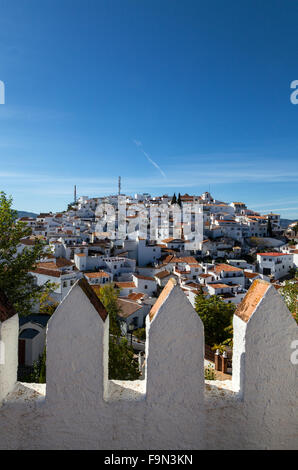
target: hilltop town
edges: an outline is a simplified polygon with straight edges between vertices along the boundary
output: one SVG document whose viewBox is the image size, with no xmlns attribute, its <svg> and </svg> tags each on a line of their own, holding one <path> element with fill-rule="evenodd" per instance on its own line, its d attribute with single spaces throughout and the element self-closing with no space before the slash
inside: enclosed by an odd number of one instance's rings
<svg viewBox="0 0 298 470">
<path fill-rule="evenodd" d="M 31 227 L 32 235 L 22 240 L 18 248 L 19 252 L 34 245 L 36 237 L 45 240 L 44 256 L 31 273 L 39 286 L 49 281 L 55 283 L 56 289 L 51 294 L 51 302 L 58 304 L 63 300 L 78 279 L 85 278 L 96 294 L 102 286 L 111 283 L 119 290 L 120 322 L 123 335 L 145 326 L 145 319 L 165 285 L 173 277 L 193 306 L 198 292 L 208 298 L 215 295 L 226 303 L 237 305 L 242 301 L 253 281 L 259 279 L 273 283 L 277 289 L 282 288 L 285 280 L 290 279 L 298 266 L 297 231 L 295 224 L 285 230 L 280 227 L 280 215 L 271 213 L 263 215 L 249 209 L 244 202 L 224 202 L 215 199 L 208 191 L 199 196 L 188 195 L 152 197 L 148 194 L 121 195 L 121 199 L 125 204 L 125 220 L 126 232 L 120 237 L 118 233 L 111 234 L 109 223 L 113 217 L 108 209 L 115 208 L 116 216 L 119 211 L 118 203 L 119 195 L 96 198 L 81 196 L 69 205 L 66 211 L 58 213 L 41 213 L 36 218 L 24 217 L 19 219 Z M 154 233 L 154 239 L 150 239 L 151 231 L 141 233 L 140 215 L 143 209 L 160 207 L 159 224 Z M 186 228 L 193 225 L 193 218 L 188 219 L 184 216 L 187 208 L 197 204 L 201 210 L 201 237 L 193 237 L 193 232 L 188 233 Z M 163 211 L 174 206 L 181 208 L 180 237 L 174 237 L 177 224 L 170 211 L 167 228 L 161 222 Z M 29 366 L 42 353 L 43 342 L 24 360 Z M 25 331 L 20 338 L 31 343 L 33 338 L 26 336 Z M 22 330 L 28 329 L 28 325 L 24 324 Z M 33 314 L 39 314 L 38 309 Z"/>
<path fill-rule="evenodd" d="M 0 292 L 0 325 L 1 341 L 0 394 L 1 448 L 160 449 L 205 449 L 296 448 L 297 406 L 295 387 L 297 380 L 297 325 L 295 321 L 297 284 L 297 224 L 282 231 L 278 214 L 260 215 L 248 209 L 244 203 L 216 201 L 208 192 L 200 196 L 178 195 L 155 198 L 147 194 L 131 197 L 123 195 L 100 198 L 77 197 L 64 212 L 39 214 L 36 218 L 22 217 L 23 224 L 13 224 L 14 230 L 30 225 L 32 233 L 21 240 L 12 259 L 24 259 L 38 246 L 41 254 L 29 272 L 35 286 L 53 282 L 48 307 L 53 308 L 52 314 L 39 310 L 41 304 L 32 302 L 32 314 L 21 316 L 4 292 Z M 231 331 L 233 340 L 217 345 L 222 331 Z M 111 305 L 102 299 L 103 292 L 112 292 Z M 149 224 L 144 224 L 146 209 L 152 210 Z M 33 365 L 33 374 L 27 377 L 21 375 Z M 287 297 L 293 286 L 294 293 L 290 307 Z M 114 312 L 121 331 L 117 337 Z"/>
</svg>

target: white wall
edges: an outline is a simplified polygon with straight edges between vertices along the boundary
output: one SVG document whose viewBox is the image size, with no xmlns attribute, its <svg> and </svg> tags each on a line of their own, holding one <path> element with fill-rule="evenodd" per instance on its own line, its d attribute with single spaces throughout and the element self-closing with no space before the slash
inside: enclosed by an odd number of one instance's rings
<svg viewBox="0 0 298 470">
<path fill-rule="evenodd" d="M 9 449 L 221 449 L 298 449 L 297 432 L 298 412 L 297 389 L 297 366 L 291 363 L 292 341 L 298 339 L 297 326 L 278 293 L 270 284 L 262 300 L 255 298 L 257 307 L 246 324 L 239 316 L 234 322 L 234 380 L 225 382 L 210 381 L 204 385 L 203 371 L 204 357 L 203 325 L 183 292 L 176 286 L 169 290 L 167 285 L 159 298 L 154 319 L 147 317 L 146 368 L 146 380 L 132 381 L 107 381 L 108 318 L 104 322 L 82 289 L 76 284 L 49 321 L 47 343 L 47 388 L 38 384 L 17 384 L 13 392 L 9 394 L 0 407 L 0 449 Z M 9 350 L 13 357 L 12 366 L 14 372 L 17 343 L 17 332 L 14 347 Z M 1 375 L 1 383 L 7 383 L 6 378 Z M 18 324 L 13 326 L 18 332 Z M 12 375 L 7 369 L 5 374 Z"/>
<path fill-rule="evenodd" d="M 0 368 L 0 404 L 3 399 L 14 387 L 17 379 L 18 357 L 18 340 L 19 322 L 18 315 L 15 315 L 4 322 L 0 323 L 0 338 L 2 349 Z M 4 361 L 3 358 L 3 351 L 4 353 Z"/>
</svg>

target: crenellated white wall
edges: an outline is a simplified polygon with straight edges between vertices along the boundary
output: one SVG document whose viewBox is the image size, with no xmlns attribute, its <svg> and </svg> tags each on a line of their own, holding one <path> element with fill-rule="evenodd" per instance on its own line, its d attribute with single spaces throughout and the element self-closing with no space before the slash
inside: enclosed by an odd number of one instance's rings
<svg viewBox="0 0 298 470">
<path fill-rule="evenodd" d="M 17 379 L 18 357 L 18 340 L 19 322 L 18 315 L 15 315 L 3 322 L 0 322 L 0 336 L 1 346 L 0 369 L 0 403 L 14 387 Z"/>
<path fill-rule="evenodd" d="M 103 319 L 94 303 L 82 287 L 79 280 L 64 299 L 49 322 L 47 334 L 47 385 L 17 383 L 12 391 L 12 377 L 16 378 L 15 360 L 17 352 L 17 316 L 4 323 L 10 338 L 12 361 L 6 369 L 0 369 L 0 384 L 8 383 L 6 377 L 10 377 L 10 386 L 3 389 L 0 410 L 0 449 L 242 449 L 298 449 L 297 428 L 298 421 L 297 376 L 298 366 L 291 363 L 291 342 L 298 337 L 297 326 L 278 293 L 270 285 L 261 299 L 254 299 L 255 307 L 249 319 L 244 321 L 239 315 L 234 317 L 233 381 L 220 382 L 214 381 L 204 383 L 204 339 L 202 322 L 178 285 L 167 285 L 147 319 L 146 366 L 146 380 L 132 381 L 108 381 L 108 317 Z"/>
</svg>

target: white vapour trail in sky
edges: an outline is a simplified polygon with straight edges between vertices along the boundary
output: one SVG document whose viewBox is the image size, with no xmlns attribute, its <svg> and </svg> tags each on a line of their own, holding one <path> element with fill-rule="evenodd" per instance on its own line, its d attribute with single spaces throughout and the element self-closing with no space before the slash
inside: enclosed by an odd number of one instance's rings
<svg viewBox="0 0 298 470">
<path fill-rule="evenodd" d="M 140 150 L 151 164 L 156 168 L 157 168 L 163 177 L 166 178 L 166 176 L 162 169 L 161 169 L 157 163 L 153 161 L 149 155 L 144 151 L 142 146 L 142 142 L 135 140 L 132 141 L 135 143 L 135 144 Z"/>
</svg>

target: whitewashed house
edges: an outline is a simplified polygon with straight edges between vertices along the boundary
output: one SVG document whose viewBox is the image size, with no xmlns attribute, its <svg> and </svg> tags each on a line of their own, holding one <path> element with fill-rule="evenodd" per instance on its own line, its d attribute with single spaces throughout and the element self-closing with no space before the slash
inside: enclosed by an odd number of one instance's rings
<svg viewBox="0 0 298 470">
<path fill-rule="evenodd" d="M 94 285 L 104 285 L 108 283 L 112 282 L 113 278 L 111 274 L 104 271 L 100 271 L 98 272 L 84 273 L 84 275 L 87 280 L 89 284 Z"/>
<path fill-rule="evenodd" d="M 36 268 L 30 272 L 36 279 L 37 285 L 42 285 L 48 282 L 55 283 L 57 286 L 53 293 L 51 295 L 54 301 L 60 302 L 67 294 L 77 279 L 78 279 L 83 275 L 77 270 L 76 270 L 74 265 L 67 260 L 63 258 L 58 258 L 51 261 L 42 262 L 38 263 Z"/>
<path fill-rule="evenodd" d="M 224 263 L 220 263 L 206 269 L 206 273 L 209 274 L 209 273 L 213 275 L 214 279 L 222 282 L 228 284 L 239 284 L 243 289 L 245 285 L 245 279 L 243 270 L 235 267 Z"/>
<path fill-rule="evenodd" d="M 156 289 L 157 285 L 156 286 L 156 281 L 153 277 L 145 276 L 137 274 L 133 274 L 132 276 L 132 280 L 133 282 L 136 286 L 136 292 L 140 292 L 145 293 L 151 296 L 156 293 Z"/>
<path fill-rule="evenodd" d="M 293 254 L 284 253 L 268 252 L 263 253 L 257 253 L 257 258 L 258 272 L 267 276 L 271 276 L 275 279 L 279 279 L 287 275 L 289 271 L 294 265 L 293 258 Z"/>
<path fill-rule="evenodd" d="M 120 297 L 122 298 L 118 298 L 118 304 L 120 308 L 120 312 L 118 316 L 120 320 L 120 327 L 123 335 L 127 334 L 130 330 L 129 326 L 132 325 L 133 329 L 142 328 L 145 326 L 145 319 L 151 308 L 151 305 L 137 302 L 130 299 Z"/>
<path fill-rule="evenodd" d="M 169 279 L 172 275 L 167 269 L 160 271 L 154 275 L 154 279 L 155 279 L 158 286 L 163 287 L 166 285 Z"/>
<path fill-rule="evenodd" d="M 137 292 L 136 284 L 134 282 L 130 281 L 117 281 L 116 283 L 115 281 L 115 286 L 120 289 L 120 293 L 119 296 L 122 297 L 127 297 L 134 292 Z"/>
</svg>

